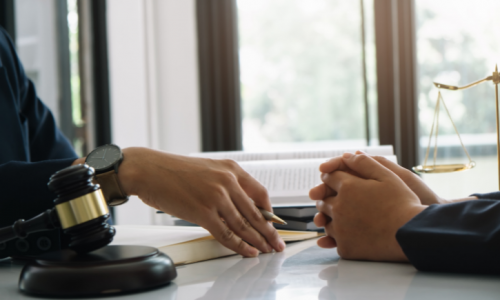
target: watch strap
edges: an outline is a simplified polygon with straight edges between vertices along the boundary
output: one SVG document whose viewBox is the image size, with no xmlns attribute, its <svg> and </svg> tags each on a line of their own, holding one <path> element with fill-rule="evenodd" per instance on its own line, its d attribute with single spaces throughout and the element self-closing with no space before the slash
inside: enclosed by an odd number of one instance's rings
<svg viewBox="0 0 500 300">
<path fill-rule="evenodd" d="M 109 206 L 115 206 L 123 204 L 127 202 L 129 198 L 123 191 L 118 179 L 117 173 L 113 170 L 107 172 L 95 175 L 95 178 L 101 187 L 104 196 Z"/>
</svg>

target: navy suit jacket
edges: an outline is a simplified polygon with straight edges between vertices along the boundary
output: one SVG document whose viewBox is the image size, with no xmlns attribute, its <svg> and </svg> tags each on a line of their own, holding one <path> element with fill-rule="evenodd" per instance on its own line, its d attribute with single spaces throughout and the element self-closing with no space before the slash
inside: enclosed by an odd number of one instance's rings
<svg viewBox="0 0 500 300">
<path fill-rule="evenodd" d="M 404 252 L 410 261 L 418 270 L 425 271 L 494 274 L 500 274 L 500 200 L 500 191 L 488 194 L 473 194 L 480 199 L 458 203 L 438 205 L 431 205 L 398 230 L 396 237 Z"/>
<path fill-rule="evenodd" d="M 46 209 L 53 207 L 54 196 L 47 188 L 47 184 L 51 175 L 55 172 L 70 165 L 77 157 L 72 147 L 56 126 L 53 116 L 50 111 L 37 97 L 34 85 L 27 77 L 16 53 L 14 45 L 3 28 L 0 27 L 0 189 L 0 224 L 4 225 L 11 224 L 19 218 L 31 218 Z"/>
</svg>

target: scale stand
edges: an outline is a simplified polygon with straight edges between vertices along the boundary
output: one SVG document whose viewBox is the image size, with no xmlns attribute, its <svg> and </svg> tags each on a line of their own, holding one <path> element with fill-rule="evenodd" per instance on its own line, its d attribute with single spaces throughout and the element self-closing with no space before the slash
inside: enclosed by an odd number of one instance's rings
<svg viewBox="0 0 500 300">
<path fill-rule="evenodd" d="M 423 165 L 413 167 L 413 170 L 418 173 L 440 173 L 460 171 L 467 170 L 472 168 L 476 165 L 471 159 L 461 139 L 457 129 L 451 117 L 442 97 L 439 91 L 433 122 L 429 139 L 429 143 L 427 148 L 425 160 Z M 460 140 L 463 149 L 469 159 L 469 163 L 465 164 L 436 165 L 437 149 L 437 139 L 439 127 L 439 117 L 440 103 L 442 102 Z M 492 81 L 495 86 L 496 114 L 497 152 L 498 177 L 499 183 L 499 190 L 500 188 L 500 141 L 499 108 L 498 85 L 500 82 L 500 75 L 496 66 L 492 75 L 485 78 L 462 87 L 447 85 L 434 82 L 434 84 L 437 88 L 456 91 L 457 90 L 464 90 L 472 87 L 487 81 Z M 433 165 L 428 165 L 427 163 L 432 136 L 435 128 L 434 160 Z"/>
</svg>

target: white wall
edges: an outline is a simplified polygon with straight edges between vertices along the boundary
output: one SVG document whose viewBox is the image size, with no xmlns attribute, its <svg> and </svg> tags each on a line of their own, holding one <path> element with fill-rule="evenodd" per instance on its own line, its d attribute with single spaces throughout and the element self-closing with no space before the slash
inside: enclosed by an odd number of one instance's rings
<svg viewBox="0 0 500 300">
<path fill-rule="evenodd" d="M 123 148 L 130 146 L 143 146 L 181 154 L 200 151 L 201 143 L 199 108 L 197 54 L 195 12 L 195 0 L 108 0 L 108 36 L 111 92 L 112 141 Z M 117 224 L 152 224 L 156 221 L 154 211 L 134 196 L 127 204 L 117 208 Z"/>
</svg>

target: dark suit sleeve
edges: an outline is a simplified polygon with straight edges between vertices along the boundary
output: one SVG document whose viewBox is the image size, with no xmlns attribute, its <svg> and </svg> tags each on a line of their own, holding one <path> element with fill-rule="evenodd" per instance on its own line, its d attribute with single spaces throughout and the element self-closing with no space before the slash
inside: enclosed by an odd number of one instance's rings
<svg viewBox="0 0 500 300">
<path fill-rule="evenodd" d="M 484 193 L 482 194 L 478 193 L 470 195 L 470 196 L 474 196 L 480 199 L 481 199 L 500 200 L 500 191 L 495 191 L 497 192 Z"/>
<path fill-rule="evenodd" d="M 418 270 L 425 271 L 495 274 L 500 274 L 500 201 L 481 199 L 458 203 L 437 205 L 430 206 L 411 220 L 398 230 L 396 237 L 404 252 L 410 261 Z"/>
</svg>

